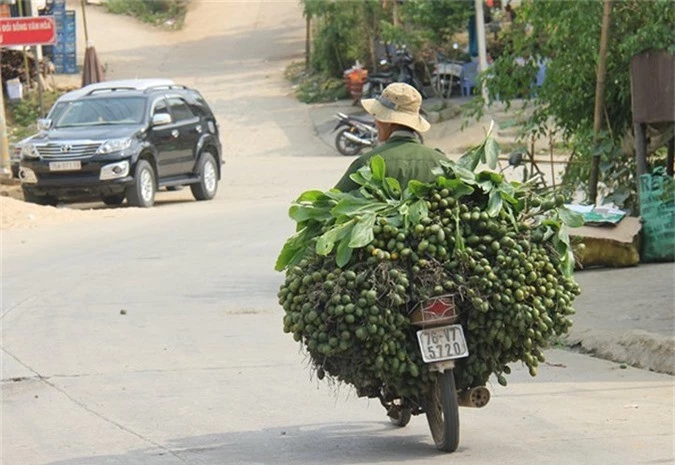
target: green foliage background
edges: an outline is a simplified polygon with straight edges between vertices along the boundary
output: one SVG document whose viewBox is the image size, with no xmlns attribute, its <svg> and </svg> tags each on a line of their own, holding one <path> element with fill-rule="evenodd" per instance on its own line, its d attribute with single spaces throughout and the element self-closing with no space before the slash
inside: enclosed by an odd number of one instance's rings
<svg viewBox="0 0 675 465">
<path fill-rule="evenodd" d="M 622 145 L 629 147 L 625 139 L 632 131 L 630 61 L 635 54 L 651 49 L 675 50 L 673 27 L 675 23 L 675 3 L 669 0 L 625 0 L 612 2 L 604 108 L 604 131 L 597 143 L 593 144 L 593 120 L 597 69 L 603 5 L 602 0 L 588 0 L 581 2 L 563 2 L 555 0 L 538 0 L 523 3 L 513 28 L 504 35 L 504 52 L 482 78 L 486 82 L 491 100 L 499 99 L 508 103 L 515 98 L 524 98 L 536 106 L 527 126 L 526 138 L 532 133 L 542 135 L 558 131 L 572 150 L 574 163 L 568 165 L 564 180 L 570 191 L 580 186 L 587 192 L 591 160 L 594 155 L 600 156 L 604 199 L 630 209 L 635 207 L 636 188 L 633 150 L 622 149 Z M 540 90 L 533 87 L 538 68 L 537 61 L 539 57 L 548 57 L 546 78 Z M 471 108 L 470 115 L 482 115 L 483 100 L 478 96 Z M 520 66 L 514 62 L 517 57 L 525 59 L 525 66 Z"/>
<path fill-rule="evenodd" d="M 314 21 L 311 61 L 312 71 L 340 78 L 344 70 L 352 66 L 358 60 L 369 69 L 373 70 L 373 45 L 380 41 L 408 46 L 415 56 L 424 54 L 432 49 L 450 48 L 452 35 L 464 26 L 473 11 L 473 0 L 408 0 L 398 6 L 398 20 L 395 25 L 393 1 L 366 0 L 356 1 L 324 0 L 303 0 L 304 13 Z"/>
<path fill-rule="evenodd" d="M 135 17 L 142 21 L 153 24 L 161 24 L 168 20 L 172 20 L 176 21 L 174 27 L 178 28 L 182 27 L 186 12 L 189 0 L 108 0 L 105 5 L 109 12 L 120 14 L 124 14 Z"/>
</svg>

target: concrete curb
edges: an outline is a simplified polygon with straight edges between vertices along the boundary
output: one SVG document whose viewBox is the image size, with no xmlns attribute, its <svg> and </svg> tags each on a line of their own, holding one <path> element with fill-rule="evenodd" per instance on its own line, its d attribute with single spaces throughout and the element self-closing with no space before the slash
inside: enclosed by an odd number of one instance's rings
<svg viewBox="0 0 675 465">
<path fill-rule="evenodd" d="M 601 358 L 627 364 L 636 367 L 667 374 L 675 375 L 675 339 L 641 330 L 634 330 L 620 333 L 613 331 L 589 329 L 585 329 L 578 331 L 573 331 L 567 338 L 568 346 L 578 346 L 584 351 Z"/>
</svg>

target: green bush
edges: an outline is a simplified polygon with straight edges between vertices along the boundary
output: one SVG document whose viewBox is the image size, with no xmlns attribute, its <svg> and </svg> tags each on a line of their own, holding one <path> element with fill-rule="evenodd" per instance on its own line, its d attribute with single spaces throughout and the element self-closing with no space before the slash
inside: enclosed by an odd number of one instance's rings
<svg viewBox="0 0 675 465">
<path fill-rule="evenodd" d="M 38 92 L 31 91 L 26 94 L 23 99 L 17 102 L 9 102 L 7 105 L 7 116 L 8 136 L 11 142 L 16 142 L 37 132 L 37 119 L 40 118 Z M 45 91 L 43 94 L 43 106 L 45 114 L 47 113 L 53 104 L 63 93 L 63 91 Z"/>
<path fill-rule="evenodd" d="M 169 20 L 175 20 L 174 27 L 178 28 L 182 27 L 187 10 L 188 0 L 109 0 L 106 4 L 108 11 L 112 13 L 132 16 L 144 22 L 154 24 L 162 24 Z"/>
<path fill-rule="evenodd" d="M 286 68 L 285 77 L 295 86 L 295 95 L 302 103 L 326 103 L 348 98 L 349 93 L 343 80 L 331 76 L 325 73 L 310 73 L 305 70 L 304 63 L 298 62 L 294 62 Z"/>
</svg>

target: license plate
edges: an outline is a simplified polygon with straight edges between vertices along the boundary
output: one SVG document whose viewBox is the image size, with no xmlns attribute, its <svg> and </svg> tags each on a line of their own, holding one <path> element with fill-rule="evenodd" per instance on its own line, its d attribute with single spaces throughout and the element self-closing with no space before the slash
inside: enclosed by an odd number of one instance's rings
<svg viewBox="0 0 675 465">
<path fill-rule="evenodd" d="M 50 162 L 49 167 L 50 171 L 72 171 L 81 170 L 81 161 L 77 160 L 78 161 L 64 161 Z"/>
<path fill-rule="evenodd" d="M 427 363 L 460 358 L 468 356 L 468 349 L 461 325 L 451 325 L 439 327 L 419 330 L 417 333 L 418 340 L 424 362 Z"/>
</svg>

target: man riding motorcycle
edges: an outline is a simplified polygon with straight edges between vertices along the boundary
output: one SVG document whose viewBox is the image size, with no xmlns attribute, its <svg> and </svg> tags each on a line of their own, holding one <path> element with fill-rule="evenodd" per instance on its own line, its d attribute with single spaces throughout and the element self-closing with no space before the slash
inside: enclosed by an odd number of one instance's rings
<svg viewBox="0 0 675 465">
<path fill-rule="evenodd" d="M 447 159 L 442 152 L 423 146 L 415 136 L 415 132 L 427 132 L 431 125 L 420 114 L 422 95 L 413 87 L 404 83 L 391 83 L 379 97 L 360 101 L 365 110 L 375 118 L 379 141 L 384 143 L 373 150 L 361 156 L 353 162 L 335 187 L 344 192 L 357 190 L 360 186 L 350 179 L 350 175 L 362 167 L 368 165 L 371 158 L 379 154 L 385 161 L 387 169 L 387 176 L 397 179 L 403 188 L 413 179 L 423 182 L 432 182 L 437 178 L 432 172 L 433 168 L 440 166 L 440 161 Z"/>
</svg>

